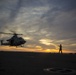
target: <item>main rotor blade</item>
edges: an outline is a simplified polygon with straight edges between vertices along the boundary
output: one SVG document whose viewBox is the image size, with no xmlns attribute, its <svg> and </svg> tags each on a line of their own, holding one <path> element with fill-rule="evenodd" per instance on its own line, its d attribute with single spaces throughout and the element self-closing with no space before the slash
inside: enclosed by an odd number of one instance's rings
<svg viewBox="0 0 76 75">
<path fill-rule="evenodd" d="M 10 30 L 9 29 L 10 32 L 15 33 L 17 32 Z"/>
<path fill-rule="evenodd" d="M 19 35 L 24 35 L 22 34 L 16 34 Z"/>
<path fill-rule="evenodd" d="M 9 34 L 14 35 L 12 33 L 8 33 L 0 32 L 0 34 Z"/>
<path fill-rule="evenodd" d="M 17 34 L 16 31 L 10 30 L 9 31 L 13 33 L 14 36 L 14 34 L 19 35 L 24 35 L 22 34 Z"/>
<path fill-rule="evenodd" d="M 0 34 L 6 34 L 15 35 L 13 34 L 19 35 L 23 35 L 23 34 L 11 33 L 0 32 Z"/>
</svg>

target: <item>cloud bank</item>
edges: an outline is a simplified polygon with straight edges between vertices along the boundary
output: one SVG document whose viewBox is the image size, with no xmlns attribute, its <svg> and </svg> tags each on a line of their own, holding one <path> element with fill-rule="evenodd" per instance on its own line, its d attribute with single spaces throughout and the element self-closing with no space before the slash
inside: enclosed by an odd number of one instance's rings
<svg viewBox="0 0 76 75">
<path fill-rule="evenodd" d="M 18 33 L 23 33 L 25 36 L 24 37 L 27 41 L 26 45 L 24 45 L 28 48 L 32 47 L 31 46 L 36 49 L 37 48 L 41 48 L 42 50 L 47 49 L 57 49 L 60 43 L 63 45 L 63 49 L 66 50 L 67 50 L 71 51 L 76 52 L 76 22 L 76 0 L 6 0 L 8 1 L 4 0 L 0 0 L 0 31 L 9 32 L 9 30 L 13 30 L 17 32 Z M 26 37 L 30 38 L 29 40 L 28 38 L 28 41 Z"/>
</svg>

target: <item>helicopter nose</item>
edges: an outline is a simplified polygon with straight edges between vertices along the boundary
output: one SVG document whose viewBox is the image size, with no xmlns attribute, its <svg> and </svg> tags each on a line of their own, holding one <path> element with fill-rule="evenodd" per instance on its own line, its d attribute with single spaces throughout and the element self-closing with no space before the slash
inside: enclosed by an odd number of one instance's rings
<svg viewBox="0 0 76 75">
<path fill-rule="evenodd" d="M 23 44 L 27 42 L 25 41 L 24 39 Z"/>
<path fill-rule="evenodd" d="M 26 43 L 26 41 L 23 42 Z"/>
</svg>

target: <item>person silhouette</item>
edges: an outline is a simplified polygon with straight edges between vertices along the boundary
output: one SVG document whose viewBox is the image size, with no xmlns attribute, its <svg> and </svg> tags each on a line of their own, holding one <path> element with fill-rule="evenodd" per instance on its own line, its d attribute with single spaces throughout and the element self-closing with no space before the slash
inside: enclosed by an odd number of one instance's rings
<svg viewBox="0 0 76 75">
<path fill-rule="evenodd" d="M 59 53 L 62 53 L 62 45 L 60 43 L 59 49 Z"/>
</svg>

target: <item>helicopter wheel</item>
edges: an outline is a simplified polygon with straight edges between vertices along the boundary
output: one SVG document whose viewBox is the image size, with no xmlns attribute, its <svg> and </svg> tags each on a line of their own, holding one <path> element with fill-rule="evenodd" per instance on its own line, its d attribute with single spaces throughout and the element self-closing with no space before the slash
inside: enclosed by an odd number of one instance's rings
<svg viewBox="0 0 76 75">
<path fill-rule="evenodd" d="M 24 45 L 21 45 L 21 47 L 24 47 Z"/>
</svg>

